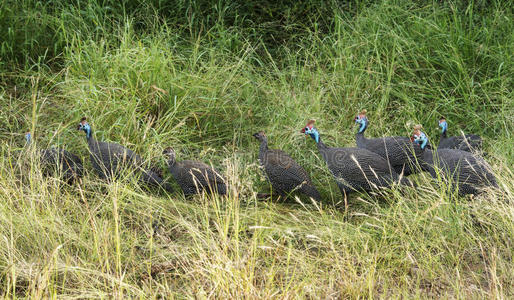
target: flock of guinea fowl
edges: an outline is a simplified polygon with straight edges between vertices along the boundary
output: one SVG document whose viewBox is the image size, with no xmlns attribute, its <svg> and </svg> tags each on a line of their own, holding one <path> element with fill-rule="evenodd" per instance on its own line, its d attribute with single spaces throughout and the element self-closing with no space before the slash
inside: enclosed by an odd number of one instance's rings
<svg viewBox="0 0 514 300">
<path fill-rule="evenodd" d="M 447 136 L 448 125 L 444 118 L 440 118 L 441 138 L 438 148 L 433 149 L 419 124 L 415 126 L 411 138 L 398 136 L 394 137 L 367 138 L 363 135 L 368 126 L 367 111 L 362 109 L 354 120 L 359 126 L 356 136 L 357 147 L 333 148 L 325 145 L 318 130 L 315 126 L 315 120 L 310 120 L 300 131 L 312 138 L 344 197 L 353 192 L 363 192 L 388 188 L 395 184 L 414 185 L 405 176 L 428 170 L 432 177 L 442 179 L 446 187 L 460 195 L 480 193 L 486 189 L 498 187 L 490 166 L 480 155 L 483 140 L 476 135 Z M 145 184 L 162 188 L 172 193 L 172 186 L 163 180 L 162 172 L 157 168 L 145 168 L 141 157 L 129 149 L 119 144 L 94 140 L 92 129 L 86 118 L 82 118 L 77 129 L 85 132 L 89 148 L 91 164 L 101 178 L 111 180 L 124 174 L 128 170 L 138 175 L 139 181 Z M 297 192 L 317 200 L 322 199 L 308 173 L 296 161 L 283 151 L 275 149 L 269 149 L 267 137 L 263 131 L 253 135 L 260 142 L 259 159 L 265 174 L 272 187 L 272 194 L 284 198 Z M 175 152 L 171 147 L 165 149 L 163 153 L 168 158 L 168 169 L 186 197 L 200 193 L 217 193 L 223 195 L 228 193 L 226 181 L 218 170 L 202 162 L 190 160 L 177 161 Z M 56 174 L 69 184 L 83 175 L 82 160 L 75 155 L 63 149 L 50 148 L 36 151 L 45 175 Z M 32 144 L 29 131 L 25 136 L 29 148 Z"/>
</svg>

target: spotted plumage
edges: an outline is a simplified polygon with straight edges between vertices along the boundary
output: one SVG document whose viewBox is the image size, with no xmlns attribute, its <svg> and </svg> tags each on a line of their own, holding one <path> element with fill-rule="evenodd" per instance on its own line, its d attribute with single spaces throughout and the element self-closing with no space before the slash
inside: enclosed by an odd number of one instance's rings
<svg viewBox="0 0 514 300">
<path fill-rule="evenodd" d="M 448 137 L 447 134 L 448 125 L 444 117 L 439 120 L 439 126 L 441 129 L 441 135 L 439 144 L 437 149 L 456 149 L 469 152 L 478 151 L 482 150 L 482 139 L 480 136 L 473 134 L 464 134 L 460 136 L 456 136 Z"/>
<path fill-rule="evenodd" d="M 317 128 L 308 125 L 301 131 L 309 135 L 316 141 L 318 150 L 326 162 L 329 169 L 336 180 L 341 192 L 344 196 L 354 191 L 368 191 L 384 187 L 389 187 L 395 182 L 411 185 L 409 181 L 401 176 L 389 167 L 388 162 L 380 156 L 366 149 L 360 148 L 331 148 L 326 146 L 322 141 Z"/>
<path fill-rule="evenodd" d="M 463 195 L 468 194 L 479 194 L 484 188 L 491 187 L 498 187 L 495 177 L 492 172 L 492 168 L 485 160 L 466 151 L 451 149 L 440 149 L 433 151 L 426 149 L 424 155 L 424 160 L 427 164 L 427 168 L 433 178 L 438 178 L 438 174 L 442 174 L 442 179 L 447 183 L 457 184 L 459 194 Z"/>
<path fill-rule="evenodd" d="M 221 195 L 227 195 L 227 188 L 225 179 L 222 177 L 220 172 L 208 165 L 202 162 L 190 160 L 176 161 L 176 155 L 174 150 L 170 146 L 163 151 L 163 154 L 167 156 L 168 160 L 168 167 L 170 172 L 181 188 L 186 197 L 205 191 L 207 193 L 217 193 Z"/>
<path fill-rule="evenodd" d="M 288 154 L 281 150 L 268 148 L 268 143 L 266 135 L 262 131 L 253 135 L 256 139 L 260 141 L 259 157 L 259 161 L 264 170 L 265 174 L 272 186 L 273 192 L 285 197 L 290 193 L 294 191 L 297 191 L 319 201 L 321 197 L 315 186 L 314 186 L 308 173 L 292 158 Z"/>
<path fill-rule="evenodd" d="M 140 156 L 135 153 L 131 150 L 123 146 L 116 143 L 110 143 L 98 141 L 92 137 L 92 130 L 84 117 L 78 127 L 78 129 L 85 132 L 90 153 L 90 159 L 93 167 L 99 176 L 104 179 L 113 179 L 121 175 L 124 170 L 135 170 L 141 175 L 139 179 L 142 183 L 154 186 L 161 186 L 170 193 L 173 189 L 166 183 L 162 179 L 158 174 L 151 170 L 148 170 L 143 167 L 143 162 Z"/>
<path fill-rule="evenodd" d="M 40 151 L 40 156 L 41 164 L 43 168 L 44 174 L 48 175 L 51 174 L 59 174 L 64 181 L 71 183 L 77 179 L 83 176 L 83 166 L 82 161 L 79 157 L 68 151 L 64 149 L 50 148 L 52 149 L 45 149 Z"/>
<path fill-rule="evenodd" d="M 358 148 L 366 149 L 380 156 L 388 161 L 394 171 L 399 174 L 403 173 L 406 176 L 421 171 L 420 164 L 423 157 L 423 151 L 419 145 L 412 143 L 408 137 L 403 137 L 399 136 L 393 137 L 385 137 L 369 139 L 364 136 L 364 133 L 368 125 L 367 119 L 360 121 L 361 125 L 356 135 L 356 143 Z M 356 122 L 358 121 L 356 117 Z"/>
<path fill-rule="evenodd" d="M 54 175 L 59 177 L 69 184 L 83 176 L 83 167 L 82 160 L 72 153 L 64 149 L 60 148 L 38 149 L 33 152 L 29 149 L 33 146 L 31 138 L 31 132 L 25 133 L 26 145 L 22 152 L 18 152 L 19 159 L 26 160 L 28 154 L 35 153 L 40 165 L 43 175 L 48 176 Z"/>
</svg>

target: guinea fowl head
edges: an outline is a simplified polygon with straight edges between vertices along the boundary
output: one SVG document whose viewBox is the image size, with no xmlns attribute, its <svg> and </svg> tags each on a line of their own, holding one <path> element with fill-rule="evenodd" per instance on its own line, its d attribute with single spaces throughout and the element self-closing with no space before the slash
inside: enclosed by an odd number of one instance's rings
<svg viewBox="0 0 514 300">
<path fill-rule="evenodd" d="M 261 142 L 267 142 L 267 138 L 264 132 L 265 131 L 259 131 L 261 132 L 254 133 L 253 136 L 258 140 Z"/>
<path fill-rule="evenodd" d="M 354 118 L 354 122 L 357 124 L 360 124 L 358 131 L 358 133 L 363 133 L 366 129 L 368 125 L 368 120 L 366 115 L 368 110 L 364 109 L 360 111 L 360 113 Z"/>
<path fill-rule="evenodd" d="M 81 130 L 85 132 L 86 134 L 87 139 L 91 138 L 91 128 L 87 121 L 86 117 L 83 117 L 77 127 L 77 130 Z"/>
<path fill-rule="evenodd" d="M 300 132 L 305 134 L 306 136 L 308 135 L 318 143 L 319 143 L 320 137 L 320 135 L 318 131 L 314 126 L 315 121 L 316 120 L 312 119 L 307 122 L 307 124 L 301 130 Z"/>
<path fill-rule="evenodd" d="M 171 147 L 166 147 L 168 148 L 164 149 L 163 154 L 164 155 L 168 158 L 168 162 L 172 164 L 174 163 L 176 158 L 176 154 L 173 148 Z"/>
<path fill-rule="evenodd" d="M 442 133 L 445 133 L 447 130 L 448 125 L 444 117 L 441 117 L 439 121 L 439 127 L 441 127 Z"/>
</svg>

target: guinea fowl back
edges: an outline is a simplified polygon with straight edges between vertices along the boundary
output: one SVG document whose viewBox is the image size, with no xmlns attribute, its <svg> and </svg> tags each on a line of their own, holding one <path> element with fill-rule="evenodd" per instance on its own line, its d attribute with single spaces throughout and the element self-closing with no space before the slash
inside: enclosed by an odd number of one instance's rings
<svg viewBox="0 0 514 300">
<path fill-rule="evenodd" d="M 314 186 L 307 172 L 287 154 L 281 150 L 273 149 L 265 151 L 264 158 L 264 162 L 263 166 L 266 174 L 275 190 L 286 194 L 298 188 L 298 191 L 319 201 L 321 196 Z"/>
<path fill-rule="evenodd" d="M 221 195 L 227 194 L 226 181 L 217 170 L 206 164 L 198 161 L 188 160 L 178 162 L 175 158 L 175 151 L 170 147 L 165 149 L 163 153 L 168 156 L 168 167 L 171 173 L 183 191 L 186 197 L 195 194 L 200 193 L 204 191 L 208 193 L 217 193 Z"/>
<path fill-rule="evenodd" d="M 393 169 L 398 173 L 403 173 L 407 176 L 420 171 L 419 167 L 417 167 L 423 156 L 423 152 L 419 146 L 412 143 L 408 137 L 383 137 L 381 138 L 367 139 L 364 142 L 357 140 L 357 144 L 358 148 L 366 149 L 380 156 L 388 161 Z"/>
<path fill-rule="evenodd" d="M 476 135 L 465 135 L 463 136 L 454 136 L 450 137 L 442 136 L 441 137 L 438 148 L 443 149 L 453 149 L 460 150 L 468 152 L 471 152 L 482 149 L 482 140 L 480 136 Z"/>
<path fill-rule="evenodd" d="M 189 188 L 190 192 L 193 188 L 196 193 L 197 187 L 202 187 L 202 189 L 210 192 L 211 189 L 222 195 L 226 194 L 226 187 L 224 178 L 216 171 L 206 164 L 196 161 L 187 160 L 176 163 L 177 167 L 173 173 L 178 177 L 182 184 L 186 184 Z"/>
<path fill-rule="evenodd" d="M 69 184 L 83 175 L 83 167 L 82 160 L 78 157 L 65 149 L 59 148 L 39 149 L 34 152 L 28 151 L 28 146 L 32 145 L 31 138 L 31 132 L 25 133 L 26 143 L 25 151 L 22 151 L 26 155 L 32 153 L 36 154 L 38 160 L 44 175 L 48 176 L 51 175 L 57 175 Z"/>
<path fill-rule="evenodd" d="M 44 149 L 40 151 L 41 159 L 41 163 L 44 169 L 45 173 L 49 174 L 55 171 L 59 173 L 66 182 L 70 183 L 83 175 L 83 166 L 82 161 L 80 158 L 64 149 L 58 149 L 53 148 L 49 149 Z M 56 171 L 55 168 L 59 168 Z"/>
<path fill-rule="evenodd" d="M 423 157 L 423 151 L 420 146 L 413 143 L 411 141 L 408 137 L 385 137 L 369 139 L 364 137 L 364 133 L 367 127 L 367 120 L 364 116 L 360 121 L 361 125 L 356 135 L 356 143 L 358 148 L 366 149 L 386 159 L 396 173 L 402 173 L 406 176 L 421 171 L 419 164 Z M 358 116 L 355 122 L 359 122 Z"/>
<path fill-rule="evenodd" d="M 394 182 L 398 182 L 400 177 L 395 171 L 390 169 L 386 160 L 372 152 L 366 149 L 356 148 L 326 148 L 322 150 L 322 155 L 325 159 L 329 168 L 335 177 L 343 181 L 344 186 L 346 192 L 354 190 L 371 190 L 380 187 L 390 187 Z M 410 184 L 406 178 L 402 178 L 401 184 Z"/>
<path fill-rule="evenodd" d="M 91 137 L 88 141 L 91 163 L 99 175 L 101 177 L 105 179 L 117 177 L 127 166 L 135 165 L 136 166 L 141 166 L 141 159 L 131 150 L 118 144 L 98 141 Z"/>
<path fill-rule="evenodd" d="M 439 144 L 438 149 L 455 149 L 469 152 L 478 151 L 482 150 L 482 139 L 479 135 L 471 134 L 464 134 L 457 136 L 448 137 L 447 134 L 448 125 L 444 117 L 441 117 L 439 121 L 439 126 L 441 129 L 441 135 Z"/>
<path fill-rule="evenodd" d="M 302 167 L 284 151 L 276 149 L 268 149 L 267 137 L 265 136 L 264 132 L 260 132 L 253 135 L 260 141 L 259 156 L 259 160 L 264 169 L 264 171 L 274 190 L 279 194 L 284 196 L 295 190 L 319 201 L 321 197 L 319 193 L 313 184 L 310 177 L 303 167 Z"/>
<path fill-rule="evenodd" d="M 447 182 L 450 180 L 459 187 L 459 194 L 463 195 L 468 194 L 479 194 L 484 188 L 491 187 L 498 187 L 496 180 L 491 167 L 485 160 L 466 151 L 451 149 L 439 149 L 435 151 L 426 150 L 425 156 L 425 160 L 429 166 L 429 171 L 432 177 L 438 178 L 438 170 L 440 170 L 444 180 Z"/>
</svg>

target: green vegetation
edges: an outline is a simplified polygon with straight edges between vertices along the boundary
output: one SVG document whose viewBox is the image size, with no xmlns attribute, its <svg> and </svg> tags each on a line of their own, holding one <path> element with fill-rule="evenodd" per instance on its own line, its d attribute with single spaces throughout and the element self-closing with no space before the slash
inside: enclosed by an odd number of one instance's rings
<svg viewBox="0 0 514 300">
<path fill-rule="evenodd" d="M 268 298 L 391 297 L 508 298 L 514 296 L 514 172 L 514 114 L 513 91 L 514 16 L 510 1 L 310 1 L 172 1 L 66 1 L 4 0 L 0 4 L 0 297 L 157 297 Z M 483 135 L 489 160 L 497 176 L 500 190 L 471 198 L 457 197 L 425 174 L 414 176 L 419 188 L 394 188 L 375 195 L 354 195 L 344 202 L 313 142 L 298 133 L 308 118 L 315 118 L 328 146 L 355 146 L 353 116 L 362 108 L 367 108 L 371 122 L 367 136 L 408 135 L 411 123 L 422 123 L 435 145 L 438 139 L 437 119 L 446 115 L 452 136 L 462 131 Z M 169 195 L 140 188 L 132 177 L 109 184 L 98 179 L 90 167 L 84 135 L 75 130 L 80 117 L 87 115 L 98 139 L 119 142 L 165 168 L 162 149 L 171 145 L 178 151 L 178 159 L 200 159 L 224 170 L 234 194 L 227 199 L 201 196 L 186 201 L 179 192 Z M 269 189 L 257 162 L 258 143 L 251 135 L 258 130 L 266 131 L 271 147 L 285 150 L 310 172 L 325 201 L 317 204 L 303 198 L 287 203 L 256 199 L 256 193 Z M 24 145 L 23 133 L 30 129 L 38 147 L 63 146 L 84 158 L 88 172 L 80 184 L 68 186 L 55 178 L 44 178 L 36 166 L 26 171 L 21 181 L 13 169 L 12 152 Z"/>
</svg>

